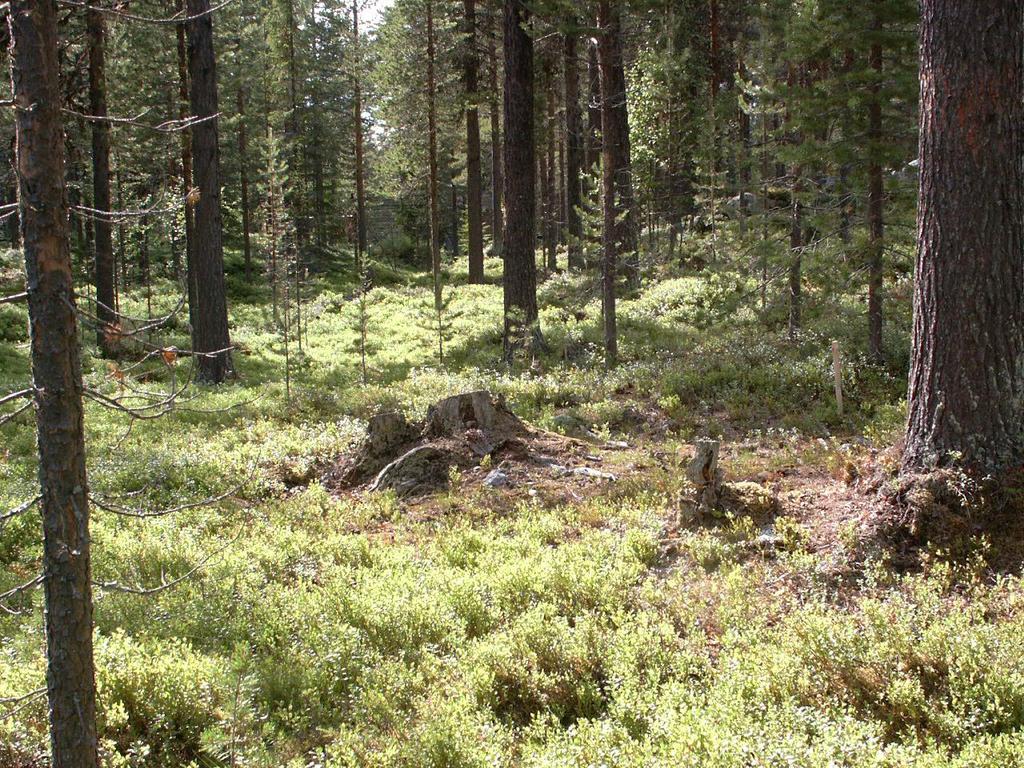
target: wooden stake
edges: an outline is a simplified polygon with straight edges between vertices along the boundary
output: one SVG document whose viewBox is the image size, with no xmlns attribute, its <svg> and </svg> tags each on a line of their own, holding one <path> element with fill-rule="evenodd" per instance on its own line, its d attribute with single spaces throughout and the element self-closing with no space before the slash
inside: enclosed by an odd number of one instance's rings
<svg viewBox="0 0 1024 768">
<path fill-rule="evenodd" d="M 844 413 L 842 383 L 842 363 L 839 342 L 834 340 L 832 344 L 833 371 L 834 377 L 834 385 L 838 417 L 842 417 Z"/>
</svg>

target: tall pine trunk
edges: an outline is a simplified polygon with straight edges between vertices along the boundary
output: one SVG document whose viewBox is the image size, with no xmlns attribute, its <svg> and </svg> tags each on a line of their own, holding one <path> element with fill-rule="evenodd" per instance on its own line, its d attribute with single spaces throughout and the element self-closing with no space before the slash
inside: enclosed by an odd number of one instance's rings
<svg viewBox="0 0 1024 768">
<path fill-rule="evenodd" d="M 184 215 L 186 264 L 186 278 L 190 325 L 195 328 L 197 321 L 196 312 L 197 304 L 196 287 L 197 283 L 196 268 L 194 257 L 195 237 L 195 223 L 194 198 L 192 194 L 193 180 L 192 134 L 190 129 L 182 131 L 180 139 L 181 149 L 182 175 L 181 180 Z M 179 103 L 179 119 L 184 120 L 189 117 L 189 102 L 188 59 L 186 37 L 186 25 L 180 22 L 176 27 Z M 124 264 L 124 224 L 119 229 L 119 249 L 123 270 Z M 120 207 L 123 176 L 119 165 L 118 176 L 118 201 Z M 184 0 L 175 0 L 174 6 L 178 14 L 185 14 Z"/>
<path fill-rule="evenodd" d="M 607 0 L 598 3 L 598 52 L 601 99 L 602 158 L 604 166 L 605 190 L 609 177 L 613 185 L 611 196 L 605 195 L 606 223 L 608 205 L 613 206 L 613 235 L 617 256 L 625 257 L 622 266 L 631 288 L 639 287 L 640 281 L 634 195 L 633 191 L 627 101 L 620 6 Z"/>
<path fill-rule="evenodd" d="M 198 355 L 198 379 L 210 383 L 222 383 L 232 372 L 223 261 L 223 237 L 217 115 L 219 111 L 213 39 L 213 26 L 209 0 L 186 0 L 186 9 L 190 19 L 187 23 L 187 45 L 192 115 L 199 121 L 191 128 L 195 181 L 199 196 L 195 206 L 195 242 L 193 248 L 196 303 L 192 333 L 193 352 Z"/>
<path fill-rule="evenodd" d="M 10 10 L 12 41 L 12 75 L 15 103 L 19 197 L 30 314 L 33 383 L 35 388 L 41 507 L 44 537 L 43 560 L 51 762 L 53 768 L 94 768 L 98 765 L 90 558 L 89 509 L 85 457 L 81 375 L 68 227 L 68 201 L 65 185 L 56 3 L 51 0 L 13 0 Z"/>
<path fill-rule="evenodd" d="M 466 103 L 466 153 L 469 279 L 469 283 L 482 283 L 484 279 L 481 147 L 479 117 L 479 56 L 477 50 L 476 0 L 464 0 L 464 27 L 466 50 L 464 61 L 464 80 Z"/>
<path fill-rule="evenodd" d="M 566 149 L 566 214 L 568 241 L 568 262 L 570 269 L 582 269 L 584 265 L 582 248 L 583 226 L 579 208 L 582 204 L 583 184 L 583 139 L 579 87 L 579 68 L 577 60 L 577 34 L 573 28 L 563 35 L 563 61 Z M 574 25 L 574 19 L 569 23 Z"/>
<path fill-rule="evenodd" d="M 491 150 L 492 240 L 492 256 L 501 257 L 503 250 L 503 240 L 504 220 L 502 207 L 503 197 L 503 159 L 499 108 L 499 66 L 497 53 L 496 38 L 498 34 L 495 29 L 494 18 L 502 12 L 502 0 L 493 0 L 489 15 L 487 35 L 490 79 L 490 94 L 489 113 Z"/>
<path fill-rule="evenodd" d="M 357 248 L 356 267 L 357 273 L 362 273 L 362 260 L 368 246 L 365 204 L 364 139 L 362 105 L 362 76 L 361 67 L 358 7 L 359 0 L 353 0 L 352 11 L 353 35 L 355 54 L 353 93 L 353 117 L 354 121 L 356 208 L 356 242 Z"/>
<path fill-rule="evenodd" d="M 96 312 L 99 323 L 97 330 L 97 343 L 102 354 L 110 358 L 118 352 L 117 334 L 114 328 L 117 323 L 112 226 L 109 216 L 111 209 L 110 160 L 110 126 L 107 120 L 105 69 L 105 22 L 102 12 L 90 8 L 86 15 L 89 61 L 89 92 L 90 110 L 94 119 L 91 123 L 93 186 L 93 207 L 102 212 L 96 218 L 94 225 Z"/>
<path fill-rule="evenodd" d="M 1024 6 L 1010 0 L 923 0 L 921 30 L 920 175 L 913 345 L 909 390 L 909 415 L 904 468 L 919 469 L 958 460 L 968 466 L 997 469 L 1024 463 L 1024 269 L 1024 174 L 1020 161 L 1024 148 L 1024 67 L 1020 53 L 1024 47 Z"/>
<path fill-rule="evenodd" d="M 243 250 L 246 280 L 250 282 L 253 278 L 251 241 L 251 216 L 249 194 L 248 159 L 248 145 L 247 140 L 246 117 L 245 85 L 240 85 L 237 96 L 237 103 L 239 116 L 238 137 L 238 149 L 239 153 L 241 208 L 243 231 Z"/>
<path fill-rule="evenodd" d="M 884 254 L 884 193 L 883 170 L 878 157 L 883 139 L 882 126 L 881 83 L 883 65 L 883 53 L 881 43 L 875 40 L 870 47 L 869 63 L 876 79 L 871 86 L 871 99 L 868 106 L 868 148 L 869 154 L 868 177 L 868 226 L 869 232 L 868 283 L 869 358 L 875 362 L 881 362 L 883 358 L 882 331 L 883 323 L 883 308 L 882 301 Z M 872 32 L 877 35 L 881 30 L 879 0 L 874 1 L 873 6 Z"/>
<path fill-rule="evenodd" d="M 534 83 L 533 40 L 526 28 L 531 14 L 523 0 L 504 0 L 504 49 L 505 77 L 504 100 L 504 193 L 506 209 L 504 249 L 504 348 L 506 361 L 511 364 L 516 347 L 531 346 L 541 341 L 536 290 L 536 258 L 535 253 L 536 231 L 536 151 L 534 127 Z"/>
<path fill-rule="evenodd" d="M 592 41 L 588 45 L 587 74 L 588 92 L 587 124 L 585 142 L 585 162 L 587 174 L 592 172 L 600 158 L 602 150 L 600 134 L 602 117 L 601 110 L 600 71 L 596 42 Z"/>
<path fill-rule="evenodd" d="M 434 304 L 439 326 L 439 359 L 443 363 L 443 336 L 440 332 L 440 320 L 443 309 L 443 300 L 441 276 L 440 218 L 439 201 L 437 114 L 436 95 L 436 50 L 434 20 L 434 0 L 426 0 L 427 51 L 428 129 L 429 158 L 428 180 L 430 243 L 434 296 Z"/>
<path fill-rule="evenodd" d="M 545 146 L 541 162 L 543 206 L 543 239 L 547 271 L 552 274 L 558 271 L 557 254 L 559 225 L 558 220 L 559 211 L 556 178 L 556 130 L 555 80 L 553 63 L 548 59 L 545 71 L 545 97 L 546 115 L 544 135 L 545 139 Z"/>
</svg>

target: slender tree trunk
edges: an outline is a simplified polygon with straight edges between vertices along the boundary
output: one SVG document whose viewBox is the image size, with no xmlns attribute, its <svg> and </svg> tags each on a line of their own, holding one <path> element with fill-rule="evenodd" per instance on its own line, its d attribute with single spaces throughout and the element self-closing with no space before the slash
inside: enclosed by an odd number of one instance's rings
<svg viewBox="0 0 1024 768">
<path fill-rule="evenodd" d="M 585 163 L 587 172 L 591 173 L 601 157 L 602 145 L 600 133 L 602 116 L 601 103 L 600 69 L 598 59 L 598 48 L 596 42 L 591 41 L 588 45 L 588 64 L 587 68 L 588 90 L 587 125 L 585 147 Z"/>
<path fill-rule="evenodd" d="M 583 227 L 580 211 L 583 195 L 582 167 L 584 162 L 583 151 L 582 118 L 580 106 L 579 79 L 579 68 L 577 60 L 577 35 L 573 30 L 563 35 L 563 64 L 565 111 L 566 155 L 566 214 L 568 234 L 568 260 L 570 269 L 580 269 L 584 268 L 582 247 Z"/>
<path fill-rule="evenodd" d="M 218 141 L 218 100 L 213 39 L 213 23 L 209 0 L 186 0 L 187 14 L 194 19 L 187 23 L 191 113 L 200 121 L 192 129 L 192 141 L 195 163 L 195 181 L 199 197 L 195 209 L 195 240 L 193 257 L 196 279 L 196 300 L 195 323 L 192 334 L 193 352 L 198 355 L 198 378 L 209 383 L 222 383 L 232 372 L 223 261 L 220 175 Z"/>
<path fill-rule="evenodd" d="M 769 262 L 769 247 L 771 218 L 769 186 L 771 163 L 769 151 L 769 126 L 767 113 L 762 105 L 761 116 L 761 141 L 762 145 L 761 166 L 761 191 L 762 201 L 761 232 L 761 244 L 763 251 L 760 259 L 761 263 L 760 304 L 762 310 L 767 309 L 767 293 Z"/>
<path fill-rule="evenodd" d="M 748 196 L 751 184 L 751 150 L 752 140 L 751 117 L 741 102 L 738 107 L 738 118 L 740 138 L 739 148 L 740 152 L 739 169 L 739 204 L 740 228 L 741 234 L 746 234 L 749 215 Z M 746 80 L 746 68 L 742 56 L 738 64 L 738 71 L 741 78 Z"/>
<path fill-rule="evenodd" d="M 620 6 L 607 0 L 598 3 L 598 53 L 601 95 L 602 159 L 605 166 L 605 179 L 610 173 L 615 193 L 604 201 L 606 212 L 609 205 L 614 208 L 614 238 L 618 255 L 624 257 L 623 271 L 633 289 L 640 286 L 635 207 L 632 179 L 627 99 L 622 42 L 621 11 Z"/>
<path fill-rule="evenodd" d="M 448 169 L 448 175 L 451 191 L 450 223 L 451 231 L 450 243 L 453 260 L 457 260 L 459 256 L 460 244 L 460 230 L 461 226 L 458 188 L 455 182 L 453 169 L 455 162 L 452 157 Z"/>
<path fill-rule="evenodd" d="M 91 115 L 96 119 L 91 122 L 93 180 L 93 207 L 103 213 L 96 218 L 94 230 L 95 262 L 96 315 L 99 321 L 97 332 L 97 345 L 105 357 L 113 357 L 118 352 L 117 334 L 111 330 L 118 323 L 116 310 L 112 225 L 108 216 L 111 210 L 110 161 L 110 126 L 107 120 L 105 69 L 105 21 L 101 11 L 90 9 L 86 14 L 89 60 L 89 97 Z"/>
<path fill-rule="evenodd" d="M 466 103 L 465 115 L 466 123 L 467 194 L 469 283 L 483 283 L 484 276 L 481 147 L 479 117 L 479 57 L 477 50 L 476 0 L 464 0 L 464 29 L 466 49 L 464 60 L 464 80 Z"/>
<path fill-rule="evenodd" d="M 172 270 L 175 280 L 180 281 L 184 273 L 181 255 L 177 216 L 177 210 L 168 217 L 167 221 Z M 173 198 L 178 190 L 180 179 L 178 168 L 179 157 L 173 148 L 169 148 L 168 152 L 166 184 L 167 190 Z M 177 114 L 176 90 L 171 82 L 168 87 L 167 102 L 168 109 L 167 114 L 172 115 Z"/>
<path fill-rule="evenodd" d="M 114 309 L 119 309 L 119 293 L 128 291 L 127 254 L 127 229 L 123 218 L 118 225 L 118 238 L 115 268 L 115 301 L 118 305 Z M 118 162 L 115 173 L 117 197 L 117 209 L 124 210 L 123 172 Z M 119 272 L 121 277 L 120 286 L 116 286 L 116 277 Z"/>
<path fill-rule="evenodd" d="M 355 70 L 353 88 L 355 138 L 355 169 L 356 203 L 357 273 L 362 273 L 362 257 L 366 252 L 368 245 L 365 205 L 364 138 L 362 95 L 362 81 L 358 11 L 359 0 L 353 0 L 352 9 Z"/>
<path fill-rule="evenodd" d="M 504 47 L 505 77 L 504 100 L 504 142 L 506 222 L 503 256 L 504 264 L 504 344 L 506 361 L 511 364 L 515 349 L 522 346 L 532 347 L 541 342 L 536 289 L 536 225 L 535 214 L 536 152 L 534 126 L 534 81 L 533 40 L 528 31 L 530 14 L 524 0 L 504 0 Z"/>
<path fill-rule="evenodd" d="M 546 109 L 545 144 L 545 153 L 542 159 L 542 185 L 544 200 L 544 227 L 543 238 L 548 273 L 557 273 L 558 219 L 558 211 L 556 179 L 556 132 L 555 81 L 553 69 L 549 61 L 546 71 L 545 96 Z"/>
<path fill-rule="evenodd" d="M 246 86 L 240 85 L 237 96 L 237 103 L 239 116 L 238 139 L 238 149 L 239 153 L 241 206 L 243 233 L 243 249 L 246 281 L 251 284 L 253 277 L 251 241 L 251 217 L 250 210 L 248 169 L 245 90 Z"/>
<path fill-rule="evenodd" d="M 1024 462 L 1024 273 L 1024 174 L 1020 160 L 1024 151 L 1024 67 L 1020 53 L 1024 47 L 1024 5 L 1006 0 L 924 0 L 921 27 L 920 193 L 913 343 L 909 390 L 909 416 L 904 468 L 917 469 L 957 461 L 967 466 L 991 469 L 1018 467 Z"/>
<path fill-rule="evenodd" d="M 503 250 L 503 218 L 502 201 L 504 185 L 499 107 L 498 62 L 496 43 L 497 34 L 493 18 L 502 11 L 502 0 L 493 0 L 490 12 L 487 31 L 490 80 L 490 100 L 489 109 L 491 150 L 492 206 L 492 256 L 501 257 Z"/>
<path fill-rule="evenodd" d="M 197 278 L 194 252 L 196 239 L 193 183 L 192 135 L 190 129 L 181 132 L 182 190 L 184 213 L 187 293 L 188 297 L 190 326 L 194 329 L 197 323 L 196 311 L 197 299 L 196 293 Z M 189 116 L 189 81 L 185 23 L 178 23 L 176 28 L 179 99 L 179 119 L 186 120 Z M 180 15 L 185 13 L 184 0 L 175 0 L 175 9 Z M 122 175 L 119 169 L 118 180 L 120 186 Z M 123 244 L 123 232 L 119 236 Z"/>
<path fill-rule="evenodd" d="M 883 216 L 884 196 L 883 170 L 878 157 L 883 139 L 882 128 L 881 82 L 883 67 L 883 53 L 881 43 L 876 41 L 871 45 L 869 57 L 875 80 L 871 86 L 871 99 L 868 106 L 868 150 L 869 154 L 868 179 L 868 225 L 869 231 L 868 286 L 869 358 L 876 363 L 884 359 L 882 335 L 883 317 L 884 220 Z M 881 30 L 878 4 L 881 0 L 875 0 L 872 29 L 877 35 Z"/>
<path fill-rule="evenodd" d="M 441 277 L 440 223 L 437 135 L 436 84 L 435 63 L 436 59 L 434 18 L 433 14 L 434 0 L 426 0 L 427 41 L 427 68 L 429 167 L 428 171 L 430 246 L 433 280 L 435 311 L 440 315 L 443 304 Z"/>
<path fill-rule="evenodd" d="M 62 130 L 56 3 L 51 0 L 15 0 L 11 3 L 12 73 L 16 123 L 19 196 L 30 317 L 33 382 L 35 389 L 40 492 L 44 539 L 43 562 L 51 764 L 55 768 L 96 768 L 98 764 L 90 557 L 88 484 L 86 475 L 81 376 L 74 291 L 72 281 Z"/>
<path fill-rule="evenodd" d="M 616 284 L 620 243 L 620 231 L 621 200 L 616 178 L 619 170 L 619 129 L 615 113 L 615 101 L 625 95 L 618 93 L 613 61 L 616 29 L 609 0 L 600 0 L 598 7 L 598 25 L 600 32 L 598 51 L 601 94 L 602 132 L 602 188 L 603 220 L 602 301 L 604 332 L 605 362 L 607 368 L 614 368 L 618 361 L 616 307 Z"/>
<path fill-rule="evenodd" d="M 790 339 L 795 340 L 802 323 L 802 251 L 803 247 L 802 208 L 799 195 L 802 190 L 801 169 L 800 164 L 795 164 L 792 169 L 792 189 L 790 244 L 789 284 L 789 317 L 788 330 Z"/>
</svg>

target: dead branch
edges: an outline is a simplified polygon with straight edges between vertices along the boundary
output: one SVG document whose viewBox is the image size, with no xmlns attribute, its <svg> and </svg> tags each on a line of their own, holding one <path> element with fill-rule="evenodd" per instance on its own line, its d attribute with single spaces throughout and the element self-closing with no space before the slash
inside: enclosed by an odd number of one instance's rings
<svg viewBox="0 0 1024 768">
<path fill-rule="evenodd" d="M 21 696 L 0 699 L 0 703 L 7 703 L 15 705 L 8 711 L 0 715 L 0 722 L 10 718 L 48 692 L 46 687 L 42 687 Z"/>
<path fill-rule="evenodd" d="M 140 120 L 149 111 L 148 109 L 136 116 L 127 118 L 106 116 L 98 116 L 76 111 L 65 107 L 62 111 L 65 114 L 80 118 L 91 123 L 104 123 L 116 126 L 125 126 L 136 127 L 167 134 L 172 134 L 188 130 L 193 126 L 217 119 L 222 116 L 222 112 L 202 117 L 193 116 L 167 120 L 157 124 L 149 124 Z"/>
<path fill-rule="evenodd" d="M 225 0 L 202 13 L 191 16 L 184 16 L 179 14 L 169 17 L 148 17 L 112 8 L 105 8 L 77 0 L 60 0 L 61 4 L 71 7 L 80 8 L 105 14 L 130 21 L 160 25 L 177 25 L 200 19 L 212 14 L 231 4 L 235 0 Z"/>
<path fill-rule="evenodd" d="M 3 602 L 19 594 L 30 591 L 38 587 L 44 580 L 44 576 L 41 574 L 32 580 L 0 594 L 0 611 L 12 616 L 23 615 L 26 611 L 10 608 L 2 604 Z"/>
<path fill-rule="evenodd" d="M 93 494 L 90 497 L 94 505 L 101 509 L 119 515 L 139 519 L 157 518 L 172 515 L 184 511 L 212 506 L 233 496 L 241 490 L 251 480 L 251 475 L 239 484 L 219 495 L 198 501 L 186 503 L 173 507 L 152 511 L 148 511 L 141 509 L 131 509 L 115 504 Z"/>
<path fill-rule="evenodd" d="M 161 584 L 156 587 L 148 588 L 124 585 L 116 581 L 104 582 L 94 582 L 94 586 L 102 590 L 144 596 L 154 595 L 168 590 L 182 583 L 199 572 L 212 560 L 225 552 L 239 540 L 245 529 L 244 523 L 233 538 L 222 547 L 210 553 L 196 564 L 193 568 L 181 576 L 168 582 L 161 579 Z"/>
<path fill-rule="evenodd" d="M 42 498 L 42 496 L 36 496 L 36 497 L 6 512 L 0 514 L 0 529 L 9 520 L 27 511 L 37 504 Z"/>
</svg>

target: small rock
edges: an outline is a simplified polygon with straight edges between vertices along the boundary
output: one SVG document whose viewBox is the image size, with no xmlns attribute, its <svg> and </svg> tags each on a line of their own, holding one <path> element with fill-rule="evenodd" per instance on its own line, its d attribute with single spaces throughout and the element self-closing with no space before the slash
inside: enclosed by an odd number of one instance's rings
<svg viewBox="0 0 1024 768">
<path fill-rule="evenodd" d="M 500 488 L 507 487 L 510 481 L 508 475 L 500 469 L 495 469 L 487 475 L 484 481 L 484 485 L 491 488 Z"/>
<path fill-rule="evenodd" d="M 608 441 L 604 447 L 610 450 L 625 450 L 629 448 L 629 444 L 624 441 Z"/>
<path fill-rule="evenodd" d="M 573 474 L 577 476 L 614 482 L 618 478 L 613 474 L 604 472 L 588 467 L 581 467 L 573 470 Z"/>
<path fill-rule="evenodd" d="M 770 525 L 763 528 L 760 534 L 754 541 L 757 546 L 767 549 L 780 548 L 783 543 L 783 539 L 775 531 L 773 526 Z"/>
<path fill-rule="evenodd" d="M 556 477 L 561 477 L 567 474 L 569 474 L 570 470 L 564 466 L 557 464 L 553 463 L 546 466 L 552 471 L 552 474 Z"/>
</svg>

